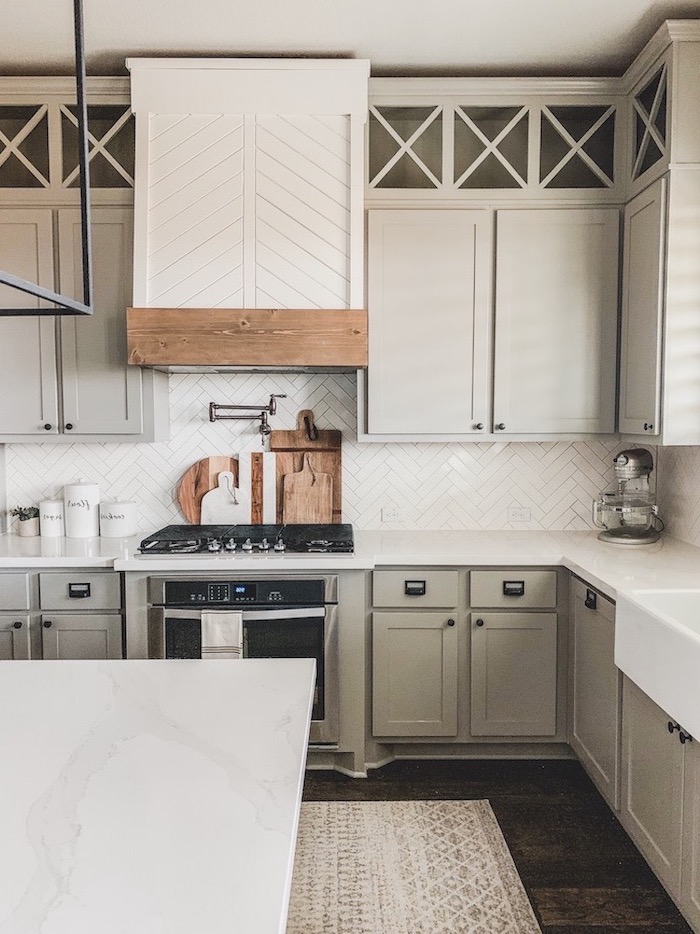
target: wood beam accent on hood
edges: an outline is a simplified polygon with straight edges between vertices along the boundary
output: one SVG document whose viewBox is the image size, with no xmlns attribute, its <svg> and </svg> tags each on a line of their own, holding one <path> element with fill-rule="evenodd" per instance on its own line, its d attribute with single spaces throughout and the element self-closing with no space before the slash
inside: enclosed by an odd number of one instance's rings
<svg viewBox="0 0 700 934">
<path fill-rule="evenodd" d="M 152 308 L 127 308 L 127 328 L 129 364 L 154 367 L 183 366 L 205 366 L 350 368 L 366 368 L 368 351 L 367 312 L 362 309 L 254 309 Z"/>
</svg>

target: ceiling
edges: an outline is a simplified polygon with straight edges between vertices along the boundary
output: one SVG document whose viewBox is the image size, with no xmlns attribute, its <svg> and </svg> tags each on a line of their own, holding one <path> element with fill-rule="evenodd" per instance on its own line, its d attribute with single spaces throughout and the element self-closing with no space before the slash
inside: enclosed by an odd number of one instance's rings
<svg viewBox="0 0 700 934">
<path fill-rule="evenodd" d="M 664 19 L 700 18 L 700 0 L 182 0 L 180 0 L 83 0 L 88 75 L 125 74 L 124 59 L 128 56 L 183 55 L 353 57 L 370 59 L 374 75 L 620 75 Z M 72 71 L 72 0 L 21 0 L 3 11 L 3 74 L 67 74 Z"/>
</svg>

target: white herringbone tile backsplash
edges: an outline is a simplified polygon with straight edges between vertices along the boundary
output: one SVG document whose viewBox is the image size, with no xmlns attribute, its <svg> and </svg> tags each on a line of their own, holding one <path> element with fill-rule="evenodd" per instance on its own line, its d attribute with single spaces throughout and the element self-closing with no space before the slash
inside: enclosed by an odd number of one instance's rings
<svg viewBox="0 0 700 934">
<path fill-rule="evenodd" d="M 672 447 L 658 449 L 658 498 L 659 512 L 669 533 L 674 537 L 695 545 L 700 545 L 700 446 Z"/>
<path fill-rule="evenodd" d="M 298 410 L 311 407 L 320 428 L 340 428 L 343 432 L 343 518 L 358 528 L 583 530 L 591 528 L 591 500 L 613 481 L 612 456 L 620 447 L 620 441 L 522 443 L 358 443 L 355 439 L 355 375 L 249 374 L 182 374 L 170 376 L 171 441 L 151 444 L 100 443 L 96 444 L 11 444 L 6 449 L 7 505 L 32 504 L 61 493 L 64 484 L 81 476 L 99 482 L 104 499 L 127 498 L 137 501 L 140 531 L 148 532 L 173 522 L 184 522 L 175 498 L 179 477 L 199 458 L 214 454 L 233 454 L 262 448 L 256 422 L 208 422 L 208 403 L 265 405 L 271 393 L 286 393 L 288 398 L 279 400 L 278 414 L 270 419 L 273 428 L 294 428 Z M 507 508 L 514 505 L 531 509 L 531 520 L 526 523 L 507 523 Z M 401 522 L 388 524 L 381 522 L 381 507 L 394 506 L 400 510 Z"/>
</svg>

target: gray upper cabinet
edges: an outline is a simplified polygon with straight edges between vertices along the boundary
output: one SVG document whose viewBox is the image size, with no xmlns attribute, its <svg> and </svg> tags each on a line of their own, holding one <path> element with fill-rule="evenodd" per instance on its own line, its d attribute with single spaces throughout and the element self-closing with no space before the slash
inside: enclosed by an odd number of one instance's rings
<svg viewBox="0 0 700 934">
<path fill-rule="evenodd" d="M 126 365 L 125 310 L 131 300 L 132 208 L 97 206 L 92 211 L 95 311 L 91 317 L 60 317 L 1 318 L 0 323 L 2 365 L 0 380 L 4 403 L 0 421 L 0 441 L 50 440 L 153 440 L 168 427 L 162 385 L 164 374 L 145 373 Z M 0 211 L 0 260 L 1 267 L 49 286 L 58 285 L 65 294 L 77 294 L 81 276 L 80 227 L 78 209 L 9 209 Z M 5 305 L 18 300 L 5 288 L 0 297 Z M 58 258 L 56 271 L 53 256 Z"/>
</svg>

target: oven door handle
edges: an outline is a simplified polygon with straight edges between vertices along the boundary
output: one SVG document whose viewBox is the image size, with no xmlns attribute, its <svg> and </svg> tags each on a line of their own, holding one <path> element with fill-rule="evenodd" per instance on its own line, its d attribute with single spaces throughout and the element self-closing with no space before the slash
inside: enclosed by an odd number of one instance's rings
<svg viewBox="0 0 700 934">
<path fill-rule="evenodd" d="M 294 607 L 296 608 L 264 609 L 257 610 L 249 609 L 242 610 L 243 618 L 243 622 L 261 620 L 286 620 L 316 618 L 323 618 L 326 614 L 326 607 Z M 235 607 L 231 607 L 229 612 L 236 612 Z"/>
</svg>

